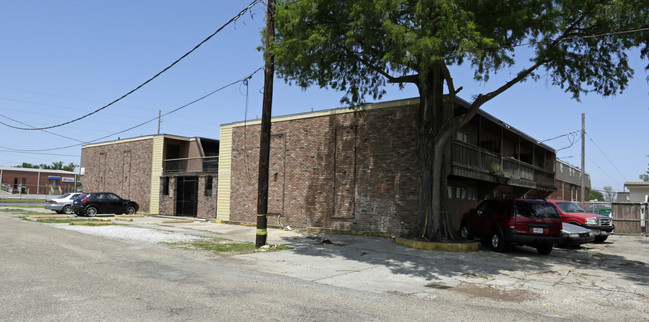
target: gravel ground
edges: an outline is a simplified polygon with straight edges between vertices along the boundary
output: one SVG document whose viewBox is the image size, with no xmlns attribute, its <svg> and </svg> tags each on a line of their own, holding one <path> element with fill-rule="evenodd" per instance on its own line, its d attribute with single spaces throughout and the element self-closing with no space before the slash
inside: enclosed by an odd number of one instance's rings
<svg viewBox="0 0 649 322">
<path fill-rule="evenodd" d="M 204 238 L 197 236 L 175 232 L 169 232 L 151 229 L 135 227 L 117 226 L 90 226 L 62 224 L 50 224 L 53 226 L 59 228 L 102 237 L 119 240 L 133 244 L 139 244 L 143 243 L 154 244 L 165 242 L 169 243 L 180 242 L 187 242 Z"/>
</svg>

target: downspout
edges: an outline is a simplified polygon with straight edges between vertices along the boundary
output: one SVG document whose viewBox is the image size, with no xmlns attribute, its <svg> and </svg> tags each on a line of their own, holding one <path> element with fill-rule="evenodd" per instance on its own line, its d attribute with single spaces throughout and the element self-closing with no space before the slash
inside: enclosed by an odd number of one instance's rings
<svg viewBox="0 0 649 322">
<path fill-rule="evenodd" d="M 40 190 L 40 186 L 41 172 L 39 168 L 38 174 L 37 185 L 37 189 L 36 194 L 39 194 Z"/>
</svg>

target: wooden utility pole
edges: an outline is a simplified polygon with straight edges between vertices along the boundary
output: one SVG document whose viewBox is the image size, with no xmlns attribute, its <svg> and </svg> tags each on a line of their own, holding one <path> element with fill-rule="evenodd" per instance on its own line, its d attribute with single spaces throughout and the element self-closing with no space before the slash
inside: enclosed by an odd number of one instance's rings
<svg viewBox="0 0 649 322">
<path fill-rule="evenodd" d="M 585 195 L 585 113 L 582 113 L 582 118 L 581 141 L 581 191 L 580 189 L 581 197 L 581 205 L 585 207 L 585 201 L 586 199 L 584 195 Z"/>
<path fill-rule="evenodd" d="M 160 134 L 161 120 L 161 110 L 159 110 L 158 123 L 157 133 L 158 135 Z"/>
<path fill-rule="evenodd" d="M 264 55 L 265 61 L 264 84 L 262 115 L 261 125 L 260 142 L 259 168 L 258 187 L 257 217 L 256 248 L 260 248 L 266 244 L 267 236 L 268 185 L 269 175 L 270 142 L 271 132 L 271 117 L 273 88 L 274 66 L 274 56 L 270 52 L 270 43 L 274 37 L 274 21 L 273 17 L 274 5 L 274 0 L 267 0 L 267 21 L 265 41 L 265 51 Z"/>
</svg>

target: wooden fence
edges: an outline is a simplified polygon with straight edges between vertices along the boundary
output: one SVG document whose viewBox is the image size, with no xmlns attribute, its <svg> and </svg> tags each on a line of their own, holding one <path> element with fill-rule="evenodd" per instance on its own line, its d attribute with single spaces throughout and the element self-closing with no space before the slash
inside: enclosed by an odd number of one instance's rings
<svg viewBox="0 0 649 322">
<path fill-rule="evenodd" d="M 630 234 L 649 235 L 649 225 L 647 225 L 649 217 L 649 204 L 645 203 L 611 203 L 611 217 L 613 218 L 613 222 L 615 226 L 615 232 L 622 234 Z"/>
</svg>

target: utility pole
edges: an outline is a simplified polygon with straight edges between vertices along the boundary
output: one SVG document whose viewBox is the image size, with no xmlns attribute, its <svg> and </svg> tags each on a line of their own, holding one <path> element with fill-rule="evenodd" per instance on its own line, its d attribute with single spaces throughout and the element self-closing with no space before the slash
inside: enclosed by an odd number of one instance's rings
<svg viewBox="0 0 649 322">
<path fill-rule="evenodd" d="M 161 120 L 161 110 L 159 110 L 158 123 L 157 133 L 158 135 L 160 134 Z"/>
<path fill-rule="evenodd" d="M 274 56 L 270 51 L 270 43 L 274 37 L 274 20 L 273 16 L 274 6 L 274 0 L 267 0 L 267 22 L 265 40 L 265 51 L 264 55 L 265 61 L 263 102 L 260 139 L 259 171 L 258 184 L 257 223 L 256 242 L 255 247 L 260 248 L 266 244 L 267 236 L 268 185 L 269 175 L 270 140 L 271 128 L 271 119 L 274 67 Z"/>
<path fill-rule="evenodd" d="M 581 141 L 581 205 L 584 206 L 585 204 L 585 149 L 585 113 L 582 113 L 582 118 Z"/>
</svg>

